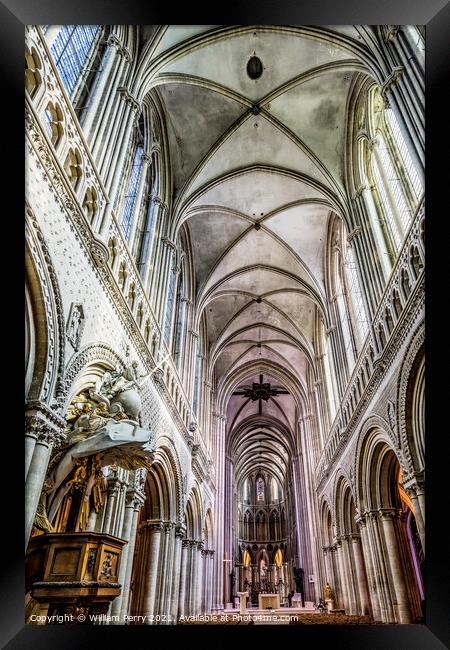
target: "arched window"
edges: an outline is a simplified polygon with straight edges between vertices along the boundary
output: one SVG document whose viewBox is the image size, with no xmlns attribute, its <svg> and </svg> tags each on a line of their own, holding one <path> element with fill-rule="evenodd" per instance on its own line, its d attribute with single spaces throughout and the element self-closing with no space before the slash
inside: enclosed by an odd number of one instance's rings
<svg viewBox="0 0 450 650">
<path fill-rule="evenodd" d="M 386 221 L 388 233 L 384 233 L 390 240 L 389 244 L 397 254 L 403 242 L 419 200 L 423 193 L 423 185 L 419 174 L 416 168 L 393 109 L 385 105 L 377 87 L 373 87 L 369 94 L 370 118 L 372 134 L 372 149 L 370 159 L 370 168 L 378 199 L 378 207 Z"/>
<path fill-rule="evenodd" d="M 51 52 L 67 92 L 73 100 L 78 98 L 91 72 L 90 64 L 102 31 L 100 25 L 67 25 L 60 28 L 50 47 Z"/>
<path fill-rule="evenodd" d="M 139 141 L 136 145 L 132 161 L 131 171 L 130 171 L 126 193 L 125 195 L 121 226 L 122 230 L 127 241 L 129 240 L 132 226 L 134 211 L 136 204 L 140 178 L 142 171 L 142 166 L 143 146 Z"/>
<path fill-rule="evenodd" d="M 173 334 L 173 346 L 172 346 L 174 362 L 179 366 L 182 355 L 181 356 L 181 351 L 183 335 L 184 313 L 185 309 L 184 290 L 184 279 L 183 272 L 181 269 L 178 279 L 176 302 L 176 315 Z"/>
<path fill-rule="evenodd" d="M 202 370 L 202 357 L 198 350 L 196 357 L 195 368 L 194 386 L 193 397 L 193 411 L 197 417 L 199 412 L 200 392 L 200 385 Z"/>
<path fill-rule="evenodd" d="M 275 478 L 272 478 L 272 501 L 274 502 L 279 500 L 280 498 L 279 487 L 277 482 Z"/>
<path fill-rule="evenodd" d="M 176 272 L 175 268 L 171 267 L 169 273 L 169 277 L 167 293 L 166 306 L 164 321 L 164 331 L 163 333 L 165 342 L 168 346 L 170 345 L 172 326 L 175 292 Z"/>
<path fill-rule="evenodd" d="M 413 162 L 413 160 L 406 144 L 403 134 L 398 123 L 394 110 L 390 107 L 385 109 L 385 118 L 394 142 L 397 148 L 400 159 L 403 164 L 406 175 L 417 200 L 423 195 L 423 184 L 421 179 Z"/>
<path fill-rule="evenodd" d="M 257 502 L 264 502 L 265 500 L 265 484 L 264 480 L 261 476 L 257 478 L 256 485 L 256 490 Z"/>
<path fill-rule="evenodd" d="M 358 341 L 359 343 L 358 347 L 361 347 L 368 331 L 368 320 L 357 271 L 355 259 L 354 258 L 352 246 L 347 243 L 344 265 L 346 275 L 347 287 L 347 293 L 350 303 L 352 321 L 355 327 Z"/>
</svg>

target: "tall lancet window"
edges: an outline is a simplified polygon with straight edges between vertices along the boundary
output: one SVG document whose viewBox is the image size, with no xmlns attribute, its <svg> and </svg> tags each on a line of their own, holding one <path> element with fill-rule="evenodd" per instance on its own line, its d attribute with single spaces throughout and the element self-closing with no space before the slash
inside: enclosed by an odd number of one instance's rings
<svg viewBox="0 0 450 650">
<path fill-rule="evenodd" d="M 197 417 L 198 416 L 200 397 L 200 385 L 202 365 L 202 359 L 201 354 L 197 353 L 196 359 L 195 372 L 194 384 L 193 403 L 193 410 Z"/>
<path fill-rule="evenodd" d="M 423 184 L 412 158 L 392 107 L 385 110 L 385 117 L 393 139 L 398 151 L 399 156 L 404 166 L 407 177 L 417 199 L 421 197 L 423 193 Z"/>
<path fill-rule="evenodd" d="M 129 178 L 128 185 L 125 197 L 124 204 L 121 227 L 127 241 L 129 240 L 138 191 L 140 178 L 142 171 L 142 166 L 143 146 L 139 143 L 136 147 L 133 159 L 131 171 Z"/>
<path fill-rule="evenodd" d="M 358 348 L 361 347 L 368 331 L 368 321 L 359 281 L 359 279 L 353 252 L 352 246 L 348 243 L 344 261 L 347 283 L 347 294 L 349 298 L 353 319 L 355 326 L 355 330 L 359 343 Z"/>
<path fill-rule="evenodd" d="M 92 51 L 98 41 L 101 29 L 100 25 L 67 25 L 61 27 L 50 48 L 53 57 L 67 91 L 71 96 L 82 74 L 88 75 L 89 71 L 87 68 Z"/>
<path fill-rule="evenodd" d="M 378 89 L 374 86 L 370 95 L 370 118 L 372 138 L 371 142 L 370 167 L 373 181 L 378 197 L 379 208 L 386 223 L 388 234 L 387 239 L 396 255 L 401 247 L 409 227 L 419 199 L 423 193 L 423 183 L 398 122 L 397 117 L 393 109 L 385 106 L 385 102 L 381 97 Z"/>
<path fill-rule="evenodd" d="M 265 483 L 263 478 L 262 477 L 258 477 L 256 484 L 257 502 L 260 503 L 260 502 L 264 503 L 265 499 Z"/>
<path fill-rule="evenodd" d="M 176 316 L 173 337 L 173 358 L 178 367 L 179 367 L 181 357 L 182 339 L 183 335 L 184 313 L 185 302 L 184 297 L 184 288 L 183 273 L 181 270 L 178 281 L 176 304 Z"/>
<path fill-rule="evenodd" d="M 167 296 L 165 317 L 164 322 L 164 339 L 167 345 L 171 344 L 170 343 L 170 338 L 172 325 L 172 321 L 175 289 L 176 274 L 174 268 L 171 268 L 168 286 Z"/>
</svg>

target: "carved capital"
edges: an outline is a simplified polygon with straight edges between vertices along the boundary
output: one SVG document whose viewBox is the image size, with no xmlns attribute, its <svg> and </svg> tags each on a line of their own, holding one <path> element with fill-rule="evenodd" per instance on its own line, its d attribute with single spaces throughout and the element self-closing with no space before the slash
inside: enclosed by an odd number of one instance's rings
<svg viewBox="0 0 450 650">
<path fill-rule="evenodd" d="M 145 496 L 141 494 L 134 489 L 130 489 L 126 491 L 125 504 L 126 507 L 132 508 L 135 510 L 139 510 L 142 506 L 144 502 Z"/>
<path fill-rule="evenodd" d="M 131 109 L 133 112 L 138 113 L 140 110 L 140 105 L 138 99 L 134 98 L 126 87 L 121 86 L 118 89 L 120 96 Z"/>
<path fill-rule="evenodd" d="M 161 533 L 163 529 L 163 522 L 160 520 L 146 520 L 148 521 L 144 522 L 143 526 L 153 532 L 157 532 Z"/>
<path fill-rule="evenodd" d="M 361 196 L 364 191 L 368 189 L 368 186 L 365 184 L 360 184 L 351 197 L 353 201 L 355 201 Z"/>
<path fill-rule="evenodd" d="M 176 250 L 176 244 L 171 240 L 167 237 L 161 237 L 161 242 L 168 248 L 173 252 L 177 251 Z"/>
<path fill-rule="evenodd" d="M 29 402 L 25 414 L 25 435 L 35 438 L 37 443 L 55 447 L 57 447 L 66 442 L 67 438 L 64 430 L 66 425 L 65 419 L 58 413 L 45 404 L 40 402 Z"/>
<path fill-rule="evenodd" d="M 391 508 L 380 508 L 378 511 L 380 519 L 383 521 L 388 520 L 392 520 L 397 517 L 398 513 L 397 509 Z"/>
<path fill-rule="evenodd" d="M 110 34 L 106 42 L 107 46 L 108 46 L 114 49 L 120 54 L 123 47 L 123 45 L 119 38 L 114 34 Z"/>
<path fill-rule="evenodd" d="M 399 30 L 400 26 L 401 25 L 388 25 L 387 27 L 387 31 L 384 38 L 385 42 L 388 42 L 393 41 L 397 38 L 397 34 Z"/>
<path fill-rule="evenodd" d="M 381 95 L 387 107 L 389 106 L 389 102 L 386 95 L 389 90 L 394 83 L 396 83 L 401 76 L 405 72 L 405 68 L 402 66 L 394 67 L 391 73 L 382 85 L 381 88 Z"/>
<path fill-rule="evenodd" d="M 172 528 L 176 525 L 172 522 L 164 522 L 163 525 L 164 531 L 167 536 L 170 532 L 171 532 Z"/>
<path fill-rule="evenodd" d="M 357 226 L 348 234 L 347 238 L 347 242 L 350 244 L 356 236 L 360 235 L 362 231 L 361 226 Z"/>
<path fill-rule="evenodd" d="M 184 539 L 186 532 L 186 527 L 183 525 L 185 524 L 176 524 L 175 529 L 175 536 L 184 540 Z"/>
</svg>

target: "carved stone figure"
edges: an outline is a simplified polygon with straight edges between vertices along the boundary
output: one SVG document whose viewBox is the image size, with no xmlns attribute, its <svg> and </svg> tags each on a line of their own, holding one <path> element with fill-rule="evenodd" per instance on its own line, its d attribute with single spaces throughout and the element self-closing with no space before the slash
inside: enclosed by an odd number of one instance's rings
<svg viewBox="0 0 450 650">
<path fill-rule="evenodd" d="M 138 381 L 137 362 L 133 362 L 123 371 L 107 372 L 97 382 L 94 388 L 87 391 L 89 398 L 84 394 L 77 395 L 69 408 L 67 421 L 69 425 L 67 429 L 69 444 L 59 450 L 50 463 L 38 512 L 40 520 L 35 522 L 38 527 L 45 530 L 51 530 L 51 522 L 68 490 L 83 482 L 90 493 L 102 467 L 114 464 L 128 470 L 133 470 L 141 467 L 149 468 L 153 459 L 153 433 L 139 426 L 137 420 L 141 405 Z M 87 476 L 87 460 L 92 456 L 95 468 L 91 476 Z"/>
<path fill-rule="evenodd" d="M 141 400 L 138 391 L 140 387 L 137 380 L 145 375 L 139 375 L 137 368 L 138 363 L 134 361 L 122 371 L 118 369 L 114 371 L 105 373 L 97 382 L 94 388 L 90 388 L 90 396 L 92 400 L 106 405 L 110 413 L 117 414 L 123 411 L 130 418 L 137 422 L 139 414 L 142 408 Z"/>
<path fill-rule="evenodd" d="M 81 304 L 72 303 L 71 309 L 67 326 L 67 337 L 70 342 L 75 349 L 78 350 L 81 339 L 82 331 L 84 323 L 84 312 Z"/>
<path fill-rule="evenodd" d="M 325 602 L 328 601 L 335 601 L 335 596 L 333 590 L 330 585 L 327 582 L 324 589 L 324 598 Z"/>
</svg>

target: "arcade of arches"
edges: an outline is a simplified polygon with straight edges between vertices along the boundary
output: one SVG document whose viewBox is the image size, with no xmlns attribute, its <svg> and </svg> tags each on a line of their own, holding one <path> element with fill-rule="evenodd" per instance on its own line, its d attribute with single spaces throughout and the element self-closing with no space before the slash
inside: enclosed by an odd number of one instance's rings
<svg viewBox="0 0 450 650">
<path fill-rule="evenodd" d="M 82 601 L 65 597 L 82 580 L 92 581 L 90 611 L 108 612 L 108 623 L 170 624 L 191 616 L 239 608 L 239 593 L 248 592 L 247 609 L 260 609 L 269 600 L 282 610 L 314 611 L 323 598 L 326 607 L 381 623 L 422 621 L 424 609 L 425 504 L 424 415 L 424 34 L 417 26 L 28 26 L 26 30 L 26 485 L 27 613 L 77 610 Z M 63 610 L 58 586 L 67 581 Z"/>
</svg>

